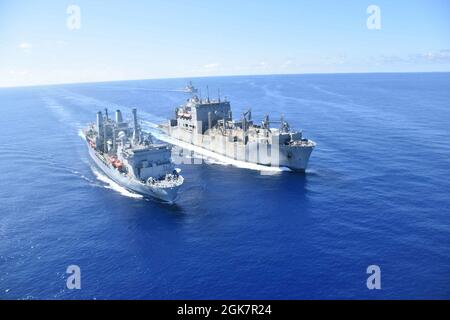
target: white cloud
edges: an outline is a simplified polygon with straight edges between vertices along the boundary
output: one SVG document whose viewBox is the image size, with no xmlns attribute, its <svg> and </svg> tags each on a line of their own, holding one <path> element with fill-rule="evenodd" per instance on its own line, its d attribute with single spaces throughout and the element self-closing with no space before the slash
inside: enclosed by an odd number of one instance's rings
<svg viewBox="0 0 450 320">
<path fill-rule="evenodd" d="M 61 40 L 57 40 L 56 43 L 56 45 L 61 46 L 65 46 L 69 44 L 69 42 L 67 41 Z"/>
<path fill-rule="evenodd" d="M 31 43 L 23 42 L 24 43 L 20 43 L 18 46 L 20 50 L 21 49 L 26 50 L 31 48 L 32 46 L 32 44 Z"/>
<path fill-rule="evenodd" d="M 215 69 L 219 67 L 221 65 L 218 63 L 209 63 L 211 64 L 207 64 L 203 66 L 203 68 L 208 69 Z"/>
<path fill-rule="evenodd" d="M 433 52 L 428 52 L 424 54 L 416 55 L 416 57 L 424 59 L 428 61 L 435 62 L 449 62 L 450 60 L 450 50 L 439 50 L 441 51 Z"/>
<path fill-rule="evenodd" d="M 282 70 L 283 69 L 294 67 L 294 63 L 293 61 L 289 59 L 289 60 L 284 61 L 281 66 Z"/>
<path fill-rule="evenodd" d="M 257 66 L 257 67 L 261 68 L 265 68 L 269 65 L 264 61 L 262 61 L 258 63 Z"/>
<path fill-rule="evenodd" d="M 431 51 L 424 53 L 418 53 L 407 55 L 400 56 L 392 55 L 381 55 L 369 58 L 377 66 L 387 65 L 385 66 L 405 65 L 428 64 L 435 64 L 437 65 L 445 63 L 450 63 L 450 50 L 441 50 L 437 51 Z"/>
<path fill-rule="evenodd" d="M 30 72 L 30 71 L 26 69 L 22 69 L 20 70 L 11 70 L 9 71 L 10 75 L 14 76 L 15 77 L 20 77 L 27 76 Z"/>
</svg>

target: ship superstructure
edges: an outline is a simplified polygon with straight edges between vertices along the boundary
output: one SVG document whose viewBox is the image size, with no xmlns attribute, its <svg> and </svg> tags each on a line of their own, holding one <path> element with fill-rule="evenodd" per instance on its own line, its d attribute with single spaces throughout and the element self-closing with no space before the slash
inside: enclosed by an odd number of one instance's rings
<svg viewBox="0 0 450 320">
<path fill-rule="evenodd" d="M 120 110 L 116 110 L 114 119 L 110 118 L 106 108 L 104 115 L 100 110 L 97 114 L 96 123 L 89 126 L 83 131 L 87 142 L 90 155 L 99 168 L 109 177 L 117 183 L 128 190 L 146 197 L 153 197 L 168 202 L 173 202 L 177 196 L 177 192 L 183 181 L 183 177 L 179 174 L 179 170 L 175 168 L 171 160 L 171 147 L 166 144 L 159 144 L 153 143 L 151 135 L 142 131 L 139 125 L 137 117 L 137 111 L 134 107 L 132 111 L 133 119 L 131 123 L 124 121 Z"/>
<path fill-rule="evenodd" d="M 310 156 L 316 144 L 310 140 L 303 138 L 302 132 L 293 131 L 283 117 L 278 121 L 270 121 L 268 114 L 260 124 L 256 124 L 252 118 L 251 110 L 246 111 L 239 120 L 233 120 L 230 102 L 219 98 L 215 100 L 203 99 L 193 95 L 185 104 L 175 109 L 175 117 L 166 124 L 160 127 L 171 137 L 205 149 L 232 159 L 268 166 L 279 167 L 286 167 L 296 171 L 304 171 L 307 167 Z M 277 128 L 271 127 L 271 123 L 279 123 Z"/>
</svg>

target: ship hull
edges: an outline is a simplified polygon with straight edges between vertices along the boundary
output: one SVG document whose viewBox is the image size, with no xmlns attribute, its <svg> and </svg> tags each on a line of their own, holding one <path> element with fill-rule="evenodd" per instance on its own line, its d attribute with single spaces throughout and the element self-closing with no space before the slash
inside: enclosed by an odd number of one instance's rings
<svg viewBox="0 0 450 320">
<path fill-rule="evenodd" d="M 110 166 L 102 160 L 95 150 L 87 144 L 89 152 L 91 158 L 99 169 L 113 181 L 129 191 L 134 193 L 139 194 L 146 198 L 156 199 L 172 204 L 176 199 L 178 192 L 179 186 L 170 187 L 164 188 L 157 188 L 146 185 L 137 180 L 130 177 L 122 174 L 117 170 Z"/>
<path fill-rule="evenodd" d="M 313 150 L 315 146 L 301 146 L 299 147 L 295 146 L 290 148 L 280 148 L 280 154 L 279 165 L 283 167 L 287 167 L 295 171 L 303 172 L 307 169 L 310 157 Z"/>
<path fill-rule="evenodd" d="M 244 146 L 235 142 L 227 141 L 226 139 L 212 138 L 210 136 L 192 133 L 177 127 L 162 127 L 163 131 L 173 139 L 199 147 L 212 152 L 220 156 L 224 156 L 230 159 L 272 167 L 286 167 L 293 171 L 303 172 L 307 169 L 311 153 L 315 147 L 315 143 L 311 141 L 308 145 L 299 145 L 289 146 L 281 145 L 276 148 L 271 145 L 256 143 L 249 143 Z"/>
</svg>

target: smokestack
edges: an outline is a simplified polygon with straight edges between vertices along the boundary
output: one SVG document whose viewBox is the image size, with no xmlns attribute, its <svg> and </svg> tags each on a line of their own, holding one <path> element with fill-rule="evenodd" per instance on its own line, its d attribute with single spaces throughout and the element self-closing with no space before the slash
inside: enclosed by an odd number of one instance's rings
<svg viewBox="0 0 450 320">
<path fill-rule="evenodd" d="M 245 115 L 244 115 L 242 119 L 242 126 L 243 136 L 242 138 L 244 145 L 247 143 L 247 123 Z"/>
<path fill-rule="evenodd" d="M 123 122 L 123 120 L 122 115 L 120 110 L 118 110 L 120 109 L 116 110 L 116 123 L 119 124 Z"/>
<path fill-rule="evenodd" d="M 103 112 L 99 111 L 98 110 L 97 115 L 96 121 L 98 134 L 101 136 L 103 133 L 102 126 L 103 128 L 103 118 L 102 113 Z"/>
<path fill-rule="evenodd" d="M 270 124 L 269 115 L 266 115 L 265 119 L 264 123 L 265 121 L 265 127 L 266 129 L 270 129 Z"/>
<path fill-rule="evenodd" d="M 134 141 L 138 141 L 139 139 L 139 130 L 137 116 L 137 109 L 135 108 L 132 109 L 133 119 L 134 128 L 133 135 L 133 139 Z"/>
<path fill-rule="evenodd" d="M 211 112 L 208 112 L 208 130 L 211 130 L 212 124 L 212 117 Z M 210 135 L 210 132 L 209 133 Z"/>
</svg>

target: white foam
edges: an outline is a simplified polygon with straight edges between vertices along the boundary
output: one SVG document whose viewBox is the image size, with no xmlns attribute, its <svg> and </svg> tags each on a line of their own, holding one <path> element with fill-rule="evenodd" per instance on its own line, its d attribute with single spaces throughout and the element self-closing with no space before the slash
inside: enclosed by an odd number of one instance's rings
<svg viewBox="0 0 450 320">
<path fill-rule="evenodd" d="M 74 121 L 73 116 L 69 110 L 67 110 L 63 104 L 59 104 L 55 99 L 48 97 L 43 97 L 42 100 L 47 108 L 53 113 L 55 114 L 60 122 L 62 122 L 67 126 L 78 128 L 82 128 L 79 122 Z"/>
<path fill-rule="evenodd" d="M 83 129 L 78 129 L 78 136 L 82 138 L 84 141 L 86 139 L 85 135 L 82 130 Z"/>
<path fill-rule="evenodd" d="M 88 177 L 87 177 L 80 172 L 76 170 L 70 170 L 72 173 L 73 174 L 89 183 L 89 184 L 93 186 L 97 186 L 98 188 L 99 184 L 94 181 Z"/>
<path fill-rule="evenodd" d="M 105 175 L 99 172 L 95 167 L 91 166 L 91 168 L 98 180 L 106 184 L 104 187 L 108 189 L 111 189 L 119 193 L 124 196 L 132 198 L 141 199 L 143 198 L 143 196 L 135 193 L 133 193 L 122 187 L 109 178 Z"/>
</svg>

